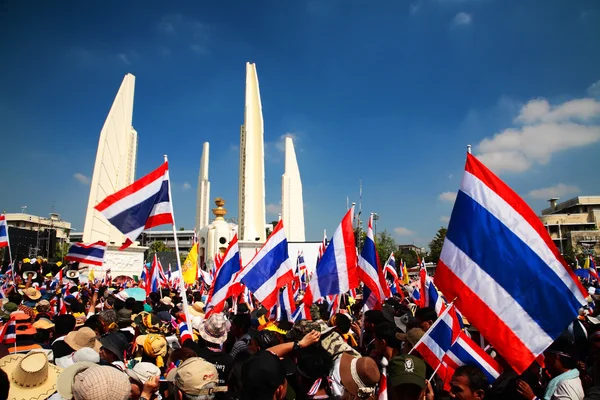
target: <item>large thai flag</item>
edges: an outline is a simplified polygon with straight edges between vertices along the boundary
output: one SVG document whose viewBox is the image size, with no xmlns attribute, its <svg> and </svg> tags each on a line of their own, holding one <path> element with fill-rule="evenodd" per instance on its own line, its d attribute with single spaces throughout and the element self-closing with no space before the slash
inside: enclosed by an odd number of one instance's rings
<svg viewBox="0 0 600 400">
<path fill-rule="evenodd" d="M 105 242 L 101 241 L 88 245 L 81 243 L 75 243 L 71 245 L 65 258 L 66 261 L 74 261 L 99 266 L 103 266 L 103 260 L 107 245 Z"/>
<path fill-rule="evenodd" d="M 208 294 L 207 307 L 212 306 L 211 313 L 213 312 L 218 313 L 222 311 L 227 298 L 232 295 L 232 287 L 236 274 L 240 271 L 241 267 L 240 254 L 239 250 L 237 233 L 230 242 L 228 247 L 224 255 L 221 267 L 217 270 L 214 282 Z"/>
<path fill-rule="evenodd" d="M 3 215 L 0 215 L 0 248 L 7 247 L 9 246 L 8 227 L 5 214 L 1 214 Z"/>
<path fill-rule="evenodd" d="M 476 365 L 486 376 L 490 385 L 499 377 L 502 372 L 502 367 L 488 354 L 474 342 L 462 331 L 457 340 L 451 347 L 446 354 L 445 362 L 452 371 L 463 365 Z M 448 378 L 451 377 L 452 374 L 448 374 Z"/>
<path fill-rule="evenodd" d="M 326 296 L 344 293 L 357 287 L 359 283 L 357 263 L 357 258 L 354 234 L 352 225 L 353 215 L 353 206 L 343 218 L 341 223 L 336 230 L 331 241 L 320 260 L 307 288 L 304 299 L 304 303 L 310 306 L 314 301 Z"/>
<path fill-rule="evenodd" d="M 294 266 L 289 257 L 287 239 L 286 239 L 282 221 L 280 220 L 267 241 L 250 262 L 250 263 L 243 268 L 236 279 L 237 283 L 240 281 L 249 288 L 257 299 L 265 308 L 270 309 L 277 303 L 277 298 L 279 289 L 291 282 L 294 276 Z"/>
<path fill-rule="evenodd" d="M 564 261 L 539 218 L 520 197 L 472 155 L 468 153 L 465 172 L 452 214 L 447 234 L 436 271 L 436 283 L 445 296 L 456 299 L 456 305 L 467 318 L 508 362 L 518 374 L 522 374 L 527 368 L 567 327 L 578 314 L 578 309 L 586 304 L 587 293 Z"/>
<path fill-rule="evenodd" d="M 127 240 L 120 249 L 126 248 L 134 242 L 144 230 L 164 224 L 173 224 L 172 209 L 169 195 L 169 179 L 168 162 L 165 161 L 160 167 L 130 185 L 111 195 L 94 207 L 108 219 L 110 223 L 126 236 Z"/>
<path fill-rule="evenodd" d="M 412 351 L 417 351 L 430 366 L 435 370 L 437 370 L 440 377 L 445 378 L 447 374 L 447 368 L 445 362 L 445 356 L 460 335 L 460 325 L 456 317 L 456 313 L 451 312 L 454 308 L 453 303 L 446 309 L 426 332 L 424 336 L 416 343 Z"/>
<path fill-rule="evenodd" d="M 367 233 L 361 254 L 358 258 L 358 265 L 359 279 L 363 281 L 367 287 L 371 289 L 379 301 L 382 302 L 390 296 L 390 291 L 386 281 L 382 270 L 377 252 L 372 226 L 373 215 L 371 215 L 369 219 Z"/>
</svg>

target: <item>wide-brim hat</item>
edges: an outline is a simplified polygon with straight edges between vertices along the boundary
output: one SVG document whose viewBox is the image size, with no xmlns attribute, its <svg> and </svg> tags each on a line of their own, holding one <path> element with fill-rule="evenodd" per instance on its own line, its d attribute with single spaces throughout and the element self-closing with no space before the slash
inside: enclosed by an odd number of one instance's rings
<svg viewBox="0 0 600 400">
<path fill-rule="evenodd" d="M 380 372 L 375 360 L 369 357 L 355 357 L 346 353 L 342 353 L 340 363 L 340 374 L 341 382 L 347 392 L 352 395 L 361 398 L 368 398 L 367 394 L 374 394 L 376 386 L 380 379 Z"/>
<path fill-rule="evenodd" d="M 95 332 L 90 328 L 84 327 L 79 330 L 70 332 L 63 339 L 66 344 L 70 346 L 73 350 L 77 351 L 84 347 L 89 347 L 93 349 L 97 352 L 99 352 L 101 345 L 100 341 L 96 339 Z"/>
<path fill-rule="evenodd" d="M 68 270 L 65 275 L 67 278 L 71 279 L 75 279 L 79 278 L 79 272 L 76 270 Z"/>
<path fill-rule="evenodd" d="M 223 313 L 217 313 L 211 315 L 207 320 L 203 321 L 198 330 L 201 337 L 208 342 L 215 344 L 223 344 L 227 339 L 227 335 L 228 331 L 227 326 L 227 321 Z"/>
<path fill-rule="evenodd" d="M 72 399 L 73 397 L 72 389 L 74 376 L 81 371 L 96 365 L 95 363 L 89 362 L 83 362 L 75 363 L 63 370 L 58 378 L 56 386 L 59 395 L 66 399 Z"/>
<path fill-rule="evenodd" d="M 22 273 L 24 281 L 25 280 L 26 282 L 28 278 L 31 274 L 31 279 L 34 280 L 37 278 L 37 272 L 35 271 L 26 271 Z"/>
<path fill-rule="evenodd" d="M 162 304 L 173 307 L 174 305 L 171 298 L 169 297 L 163 297 L 160 301 Z"/>
<path fill-rule="evenodd" d="M 46 354 L 41 352 L 31 352 L 25 355 L 21 354 L 9 355 L 0 359 L 0 367 L 7 375 L 10 382 L 10 386 L 8 400 L 19 400 L 24 399 L 39 400 L 48 399 L 56 390 L 57 384 L 57 380 L 62 370 L 58 367 L 49 363 Z"/>
<path fill-rule="evenodd" d="M 206 305 L 202 302 L 194 302 L 192 306 L 189 309 L 190 314 L 194 316 L 204 316 L 205 314 L 204 310 L 205 306 Z"/>
<path fill-rule="evenodd" d="M 124 335 L 118 332 L 113 332 L 104 336 L 99 339 L 102 346 L 117 356 L 117 357 L 122 362 L 124 358 L 124 354 L 129 344 Z"/>
</svg>

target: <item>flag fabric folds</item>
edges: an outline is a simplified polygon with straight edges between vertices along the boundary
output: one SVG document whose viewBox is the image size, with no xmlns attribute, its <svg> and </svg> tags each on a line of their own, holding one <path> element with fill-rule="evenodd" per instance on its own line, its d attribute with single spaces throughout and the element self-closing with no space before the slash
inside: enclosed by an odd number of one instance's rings
<svg viewBox="0 0 600 400">
<path fill-rule="evenodd" d="M 196 282 L 198 278 L 198 243 L 195 243 L 190 251 L 187 256 L 185 261 L 181 267 L 182 269 L 182 274 L 185 284 L 192 284 Z"/>
<path fill-rule="evenodd" d="M 180 335 L 180 343 L 183 347 L 184 342 L 189 339 L 193 340 L 193 336 L 186 322 L 180 322 L 178 326 Z"/>
<path fill-rule="evenodd" d="M 152 292 L 158 292 L 161 281 L 161 279 L 159 270 L 161 267 L 158 261 L 156 253 L 155 253 L 151 268 L 150 274 L 147 276 L 146 293 L 148 296 Z"/>
<path fill-rule="evenodd" d="M 172 209 L 169 194 L 169 179 L 168 162 L 165 161 L 160 167 L 128 186 L 106 198 L 95 207 L 101 214 L 127 238 L 121 249 L 127 248 L 135 241 L 144 230 L 165 224 L 173 224 Z"/>
<path fill-rule="evenodd" d="M 0 342 L 6 344 L 12 344 L 16 342 L 16 321 L 14 318 L 10 318 L 0 329 Z"/>
<path fill-rule="evenodd" d="M 472 155 L 468 153 L 464 177 L 457 197 L 436 271 L 436 283 L 447 298 L 457 298 L 456 305 L 467 318 L 508 362 L 518 374 L 523 373 L 527 368 L 560 334 L 578 314 L 578 309 L 586 304 L 587 293 L 562 258 L 540 219 L 519 196 Z"/>
<path fill-rule="evenodd" d="M 292 319 L 293 314 L 296 309 L 292 291 L 289 284 L 280 291 L 278 302 L 279 310 L 278 316 L 278 320 L 287 320 L 293 322 Z"/>
<path fill-rule="evenodd" d="M 357 287 L 359 283 L 357 261 L 357 256 L 353 228 L 352 224 L 354 207 L 352 207 L 343 218 L 341 223 L 336 230 L 333 237 L 320 260 L 307 288 L 304 299 L 304 303 L 310 306 L 315 301 L 325 296 L 344 293 Z"/>
<path fill-rule="evenodd" d="M 244 267 L 238 275 L 236 282 L 242 282 L 253 294 L 257 299 L 265 308 L 270 309 L 277 303 L 279 289 L 291 282 L 294 276 L 294 264 L 289 258 L 287 241 L 283 227 L 283 223 L 281 219 L 263 246 L 254 257 L 249 264 Z"/>
<path fill-rule="evenodd" d="M 358 258 L 358 271 L 359 279 L 363 281 L 365 285 L 371 289 L 379 301 L 382 302 L 391 295 L 381 267 L 375 244 L 375 240 L 372 227 L 373 214 L 369 219 L 367 233 L 363 247 L 360 255 Z"/>
<path fill-rule="evenodd" d="M 458 338 L 446 354 L 445 362 L 448 368 L 452 371 L 463 365 L 473 365 L 478 367 L 486 376 L 490 385 L 499 377 L 502 372 L 502 367 L 488 354 L 467 336 L 465 332 L 461 332 Z M 451 378 L 452 373 L 447 373 L 447 379 Z"/>
<path fill-rule="evenodd" d="M 100 241 L 95 243 L 87 245 L 83 243 L 75 243 L 69 247 L 68 253 L 65 257 L 65 261 L 71 261 L 85 263 L 98 266 L 102 266 L 105 252 L 108 245 L 104 242 Z"/>
<path fill-rule="evenodd" d="M 208 295 L 207 308 L 213 312 L 218 313 L 222 311 L 227 298 L 232 295 L 232 285 L 236 275 L 241 270 L 240 254 L 239 250 L 237 233 L 230 242 L 228 247 L 224 255 L 222 264 L 215 274 L 214 284 L 212 285 Z"/>
<path fill-rule="evenodd" d="M 9 246 L 8 227 L 6 219 L 6 217 L 4 214 L 0 215 L 0 248 L 7 247 Z"/>
</svg>

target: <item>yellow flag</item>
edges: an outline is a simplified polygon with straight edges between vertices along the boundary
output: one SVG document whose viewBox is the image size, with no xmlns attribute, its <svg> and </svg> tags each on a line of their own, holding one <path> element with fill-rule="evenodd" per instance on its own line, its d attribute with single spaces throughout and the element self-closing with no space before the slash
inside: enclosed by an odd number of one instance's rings
<svg viewBox="0 0 600 400">
<path fill-rule="evenodd" d="M 88 280 L 93 283 L 95 278 L 94 277 L 94 270 L 92 269 L 89 274 L 88 276 Z"/>
<path fill-rule="evenodd" d="M 588 256 L 585 261 L 584 267 L 582 268 L 586 269 L 590 269 L 590 259 Z"/>
<path fill-rule="evenodd" d="M 196 282 L 197 278 L 197 270 L 198 248 L 197 242 L 192 248 L 187 257 L 182 267 L 182 276 L 185 284 L 192 284 Z"/>
<path fill-rule="evenodd" d="M 410 281 L 406 265 L 406 262 L 403 262 L 403 283 L 405 284 L 409 284 L 410 282 Z"/>
</svg>

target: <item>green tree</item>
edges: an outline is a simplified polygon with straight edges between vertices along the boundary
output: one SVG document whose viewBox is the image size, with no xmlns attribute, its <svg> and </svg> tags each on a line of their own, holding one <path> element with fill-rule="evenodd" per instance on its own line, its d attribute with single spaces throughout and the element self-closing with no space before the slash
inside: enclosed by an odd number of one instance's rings
<svg viewBox="0 0 600 400">
<path fill-rule="evenodd" d="M 429 244 L 430 251 L 426 259 L 429 262 L 438 263 L 439 259 L 447 232 L 447 227 L 442 227 L 437 231 L 436 235 Z"/>
<path fill-rule="evenodd" d="M 56 246 L 56 257 L 57 261 L 61 261 L 66 255 L 70 246 L 69 243 L 64 242 L 66 243 L 57 243 Z"/>
<path fill-rule="evenodd" d="M 397 245 L 391 234 L 386 230 L 378 233 L 376 239 L 376 246 L 382 266 L 388 259 L 391 253 L 397 251 Z"/>
<path fill-rule="evenodd" d="M 149 245 L 148 253 L 148 257 L 147 260 L 152 260 L 154 256 L 155 253 L 166 252 L 171 252 L 174 250 L 170 248 L 163 242 L 161 241 L 155 241 Z"/>
<path fill-rule="evenodd" d="M 401 260 L 405 262 L 406 262 L 407 268 L 412 268 L 416 266 L 417 264 L 417 254 L 413 251 L 406 251 L 404 252 L 398 252 L 395 256 L 395 260 L 396 258 L 398 265 Z"/>
</svg>

